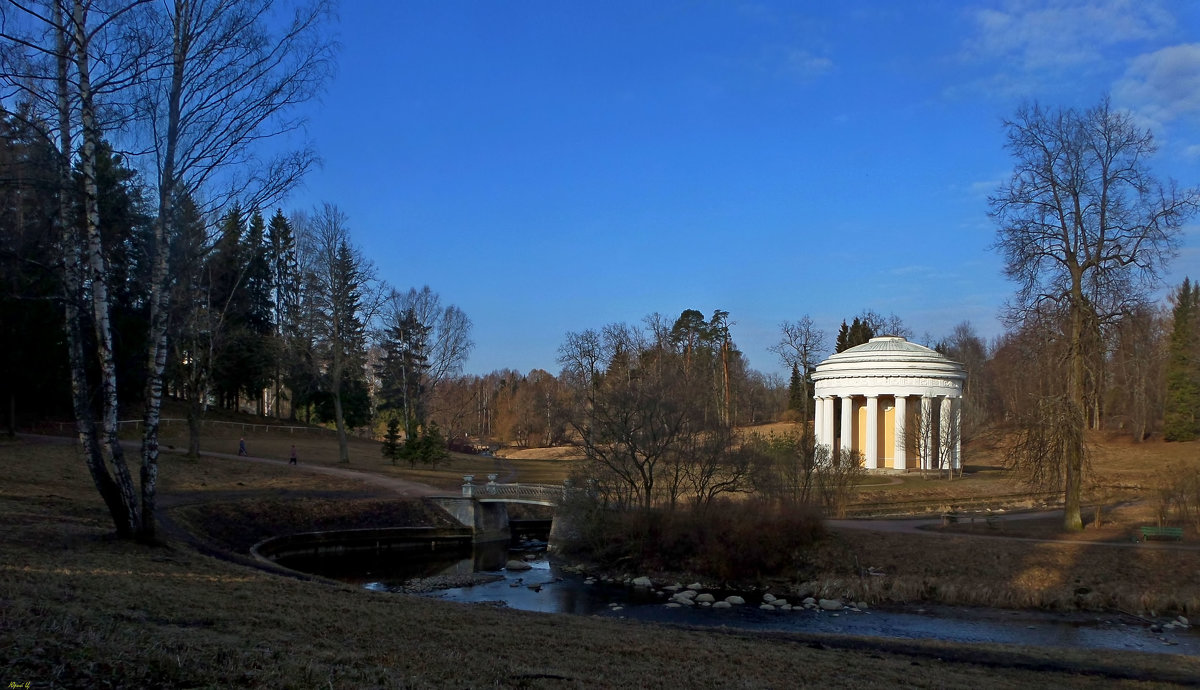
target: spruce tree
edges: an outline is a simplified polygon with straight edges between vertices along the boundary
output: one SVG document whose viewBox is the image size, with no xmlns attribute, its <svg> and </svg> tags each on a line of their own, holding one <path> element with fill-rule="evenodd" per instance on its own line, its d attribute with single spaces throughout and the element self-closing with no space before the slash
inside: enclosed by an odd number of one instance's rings
<svg viewBox="0 0 1200 690">
<path fill-rule="evenodd" d="M 804 400 L 805 390 L 803 384 L 803 380 L 797 365 L 793 363 L 789 388 L 789 395 L 788 410 L 801 411 L 805 409 Z"/>
<path fill-rule="evenodd" d="M 381 450 L 383 457 L 389 459 L 393 465 L 396 465 L 396 461 L 401 457 L 401 447 L 399 429 L 400 429 L 400 419 L 393 415 L 388 418 L 387 423 L 386 432 Z"/>
<path fill-rule="evenodd" d="M 1200 416 L 1197 411 L 1200 406 L 1200 283 L 1193 283 L 1186 277 L 1174 298 L 1173 326 L 1170 338 L 1166 377 L 1166 395 L 1164 415 L 1164 438 L 1169 441 L 1189 441 L 1200 437 Z"/>
</svg>

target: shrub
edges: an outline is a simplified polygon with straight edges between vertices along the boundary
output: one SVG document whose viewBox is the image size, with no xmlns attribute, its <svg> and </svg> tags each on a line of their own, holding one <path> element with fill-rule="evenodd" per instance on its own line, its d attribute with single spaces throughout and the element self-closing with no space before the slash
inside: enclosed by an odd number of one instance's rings
<svg viewBox="0 0 1200 690">
<path fill-rule="evenodd" d="M 576 529 L 575 539 L 563 546 L 564 551 L 585 557 L 603 566 L 643 572 L 685 572 L 724 581 L 748 580 L 790 574 L 802 564 L 804 552 L 824 534 L 819 516 L 809 509 L 754 501 L 720 500 L 702 510 L 639 510 L 619 511 L 576 505 L 567 510 Z"/>
</svg>

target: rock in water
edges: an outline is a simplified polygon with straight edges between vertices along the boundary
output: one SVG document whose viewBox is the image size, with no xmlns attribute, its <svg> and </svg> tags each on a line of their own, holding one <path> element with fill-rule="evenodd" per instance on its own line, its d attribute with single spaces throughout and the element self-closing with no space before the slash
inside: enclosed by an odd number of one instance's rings
<svg viewBox="0 0 1200 690">
<path fill-rule="evenodd" d="M 819 607 L 823 610 L 832 611 L 841 611 L 844 607 L 841 601 L 821 598 L 818 603 Z"/>
<path fill-rule="evenodd" d="M 509 571 L 524 571 L 529 570 L 533 567 L 528 563 L 524 561 L 514 559 L 507 562 L 504 568 Z"/>
</svg>

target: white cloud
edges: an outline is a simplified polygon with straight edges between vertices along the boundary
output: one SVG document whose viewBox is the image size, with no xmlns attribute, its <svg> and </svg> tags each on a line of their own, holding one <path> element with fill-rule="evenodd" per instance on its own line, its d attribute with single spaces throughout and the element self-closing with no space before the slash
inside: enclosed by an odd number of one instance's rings
<svg viewBox="0 0 1200 690">
<path fill-rule="evenodd" d="M 1099 48 L 1125 42 L 1151 39 L 1164 34 L 1173 26 L 1173 19 L 1153 2 L 1138 0 L 1054 0 L 1047 2 L 1012 0 L 1003 4 L 1003 9 L 986 9 L 975 12 L 974 17 L 979 33 L 975 40 L 976 49 L 985 55 L 1019 57 L 1027 67 L 1072 64 L 1099 58 Z"/>
<path fill-rule="evenodd" d="M 1155 2 L 1148 0 L 1008 0 L 997 7 L 972 11 L 970 17 L 977 30 L 964 41 L 965 55 L 974 59 L 1000 59 L 1019 70 L 1028 72 L 1057 71 L 1072 69 L 1102 61 L 1105 49 L 1122 43 L 1150 40 L 1166 35 L 1174 26 L 1173 18 Z"/>
<path fill-rule="evenodd" d="M 791 73 L 806 81 L 818 78 L 831 71 L 834 65 L 833 61 L 828 58 L 814 55 L 806 50 L 793 50 L 789 51 L 786 61 L 787 70 Z"/>
<path fill-rule="evenodd" d="M 1154 123 L 1166 123 L 1182 117 L 1200 116 L 1200 43 L 1172 46 L 1139 56 L 1131 61 L 1123 78 L 1115 84 L 1113 94 L 1115 102 Z"/>
</svg>

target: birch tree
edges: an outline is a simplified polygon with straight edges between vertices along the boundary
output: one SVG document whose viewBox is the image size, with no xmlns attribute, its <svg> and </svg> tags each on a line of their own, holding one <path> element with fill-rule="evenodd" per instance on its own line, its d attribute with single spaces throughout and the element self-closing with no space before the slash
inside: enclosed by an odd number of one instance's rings
<svg viewBox="0 0 1200 690">
<path fill-rule="evenodd" d="M 0 80 L 9 96 L 28 103 L 57 149 L 61 195 L 59 216 L 66 323 L 77 429 L 88 467 L 121 535 L 154 540 L 159 414 L 167 355 L 168 241 L 179 197 L 206 198 L 209 212 L 236 197 L 249 206 L 259 206 L 288 190 L 314 160 L 308 148 L 259 164 L 252 155 L 261 140 L 296 130 L 300 121 L 283 115 L 318 92 L 332 59 L 332 45 L 320 29 L 330 12 L 322 0 L 296 11 L 292 21 L 277 21 L 272 0 L 176 0 L 168 5 L 144 0 L 11 0 L 0 8 Z M 116 432 L 118 407 L 108 270 L 101 234 L 96 171 L 97 153 L 106 134 L 122 138 L 126 148 L 152 161 L 158 201 L 148 293 L 149 319 L 140 501 Z M 81 178 L 79 221 L 72 214 L 73 170 Z M 87 377 L 87 361 L 94 359 L 100 373 L 96 393 Z M 99 400 L 98 420 L 90 407 L 93 399 Z"/>
</svg>

